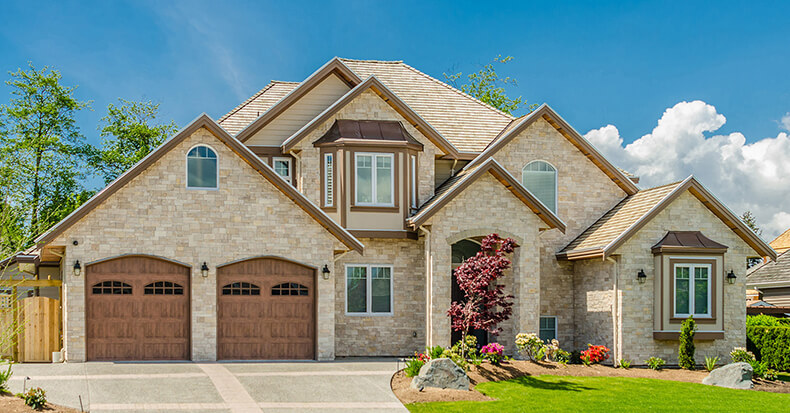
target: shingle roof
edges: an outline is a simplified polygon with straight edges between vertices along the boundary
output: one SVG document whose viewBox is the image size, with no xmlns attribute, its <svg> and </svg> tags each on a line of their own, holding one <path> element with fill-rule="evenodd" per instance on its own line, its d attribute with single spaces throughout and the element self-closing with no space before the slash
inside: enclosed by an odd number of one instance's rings
<svg viewBox="0 0 790 413">
<path fill-rule="evenodd" d="M 783 252 L 790 249 L 790 229 L 789 229 L 768 244 L 778 252 Z"/>
<path fill-rule="evenodd" d="M 768 261 L 754 268 L 747 276 L 747 285 L 756 285 L 765 283 L 786 282 L 790 283 L 790 250 L 780 254 L 775 261 Z"/>
<path fill-rule="evenodd" d="M 645 215 L 662 200 L 681 184 L 681 181 L 666 185 L 644 190 L 625 198 L 581 234 L 562 250 L 560 254 L 570 254 L 581 251 L 602 249 L 614 241 L 629 228 Z"/>
<path fill-rule="evenodd" d="M 233 136 L 270 108 L 299 85 L 297 82 L 271 81 L 268 85 L 222 117 L 218 122 L 222 127 Z"/>
<path fill-rule="evenodd" d="M 341 58 L 340 60 L 360 77 L 365 78 L 374 75 L 396 94 L 439 132 L 461 152 L 480 152 L 510 123 L 513 117 L 490 106 L 400 61 L 388 61 L 354 60 Z"/>
</svg>

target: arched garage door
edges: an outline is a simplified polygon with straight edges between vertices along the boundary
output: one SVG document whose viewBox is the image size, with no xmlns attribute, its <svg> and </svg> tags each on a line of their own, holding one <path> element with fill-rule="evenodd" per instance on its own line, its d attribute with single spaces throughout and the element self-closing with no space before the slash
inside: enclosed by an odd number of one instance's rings
<svg viewBox="0 0 790 413">
<path fill-rule="evenodd" d="M 218 359 L 224 360 L 315 359 L 316 316 L 315 311 L 315 269 L 296 263 L 275 258 L 254 258 L 220 267 L 217 272 L 218 284 Z"/>
<path fill-rule="evenodd" d="M 190 269 L 185 266 L 158 258 L 145 256 L 125 256 L 86 266 L 86 304 L 87 360 L 188 360 L 190 356 L 190 296 L 189 287 Z"/>
</svg>

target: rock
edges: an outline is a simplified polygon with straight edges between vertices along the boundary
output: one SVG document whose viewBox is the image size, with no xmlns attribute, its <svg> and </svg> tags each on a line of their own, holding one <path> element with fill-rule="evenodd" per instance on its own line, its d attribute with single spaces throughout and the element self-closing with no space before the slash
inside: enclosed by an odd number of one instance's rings
<svg viewBox="0 0 790 413">
<path fill-rule="evenodd" d="M 753 368 L 749 363 L 743 362 L 732 363 L 716 369 L 709 373 L 702 381 L 703 384 L 736 389 L 749 389 L 753 388 L 753 382 L 751 381 L 753 374 Z"/>
<path fill-rule="evenodd" d="M 466 373 L 451 360 L 448 358 L 439 358 L 428 361 L 421 369 L 418 376 L 414 377 L 411 383 L 411 387 L 422 391 L 426 387 L 433 387 L 445 389 L 452 389 L 468 391 L 470 383 Z"/>
</svg>

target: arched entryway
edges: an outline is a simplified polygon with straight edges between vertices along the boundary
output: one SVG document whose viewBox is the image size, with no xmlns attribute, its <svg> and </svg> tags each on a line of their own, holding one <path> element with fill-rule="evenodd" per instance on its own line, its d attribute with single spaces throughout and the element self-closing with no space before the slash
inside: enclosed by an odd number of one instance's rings
<svg viewBox="0 0 790 413">
<path fill-rule="evenodd" d="M 316 269 L 308 266 L 276 257 L 258 257 L 219 266 L 217 273 L 218 330 L 217 358 L 221 360 L 265 360 L 314 359 L 316 342 Z"/>
<path fill-rule="evenodd" d="M 458 241 L 451 246 L 451 262 L 452 266 L 451 285 L 451 302 L 460 302 L 464 301 L 464 295 L 459 286 L 454 272 L 465 260 L 477 254 L 480 250 L 481 241 L 482 237 L 475 237 Z M 474 330 L 470 333 L 477 338 L 478 345 L 482 346 L 488 344 L 488 333 L 484 330 Z M 462 337 L 462 332 L 451 330 L 451 344 L 458 342 Z"/>
</svg>

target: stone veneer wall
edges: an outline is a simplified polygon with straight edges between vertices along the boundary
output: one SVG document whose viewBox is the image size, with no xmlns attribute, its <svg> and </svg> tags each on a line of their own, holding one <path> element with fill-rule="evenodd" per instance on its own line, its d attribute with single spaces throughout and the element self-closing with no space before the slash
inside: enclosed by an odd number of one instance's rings
<svg viewBox="0 0 790 413">
<path fill-rule="evenodd" d="M 418 240 L 374 239 L 365 238 L 360 240 L 366 247 L 364 256 L 354 252 L 348 253 L 336 262 L 334 271 L 335 295 L 335 350 L 337 356 L 406 356 L 425 349 L 425 279 L 423 242 Z M 392 281 L 393 289 L 393 314 L 368 316 L 346 315 L 345 306 L 345 264 L 374 264 L 393 265 Z"/>
<path fill-rule="evenodd" d="M 538 331 L 540 296 L 539 228 L 546 225 L 534 213 L 489 173 L 485 173 L 425 223 L 430 227 L 431 235 L 425 238 L 430 254 L 431 298 L 429 344 L 446 346 L 450 343 L 451 330 L 449 318 L 446 313 L 451 301 L 451 244 L 466 238 L 497 233 L 501 236 L 513 237 L 520 245 L 513 257 L 512 275 L 506 275 L 504 283 L 515 297 L 513 315 L 510 321 L 504 325 L 506 331 L 496 340 L 504 345 L 509 352 L 513 352 L 515 333 L 520 332 Z"/>
<path fill-rule="evenodd" d="M 297 144 L 295 148 L 300 150 L 301 172 L 298 178 L 300 191 L 317 204 L 320 200 L 320 150 L 312 144 L 327 132 L 336 119 L 369 120 L 391 120 L 400 121 L 410 135 L 424 145 L 423 151 L 418 153 L 418 190 L 419 204 L 425 203 L 434 193 L 434 159 L 437 154 L 441 154 L 440 150 L 379 96 L 369 89 L 358 96 L 341 109 L 332 117 L 317 127 Z"/>
<path fill-rule="evenodd" d="M 621 255 L 619 281 L 622 321 L 622 357 L 641 364 L 650 356 L 661 357 L 671 364 L 677 364 L 678 342 L 653 340 L 653 327 L 654 279 L 656 275 L 655 262 L 651 249 L 668 231 L 699 230 L 706 236 L 729 247 L 728 251 L 724 256 L 723 275 L 732 269 L 737 277 L 736 284 L 730 285 L 721 279 L 718 285 L 723 286 L 724 326 L 725 339 L 696 342 L 696 358 L 698 363 L 702 362 L 705 356 L 718 356 L 723 360 L 729 360 L 729 353 L 733 347 L 744 347 L 746 341 L 745 328 L 746 312 L 745 301 L 746 260 L 748 256 L 757 255 L 746 243 L 711 212 L 690 192 L 686 192 L 644 226 L 641 230 L 614 252 Z M 643 268 L 648 277 L 644 284 L 639 284 L 636 279 L 636 273 Z"/>
<path fill-rule="evenodd" d="M 571 347 L 574 337 L 574 326 L 580 323 L 574 319 L 574 271 L 572 263 L 556 261 L 555 254 L 627 195 L 618 186 L 549 123 L 543 119 L 539 119 L 492 156 L 520 181 L 524 165 L 535 160 L 543 160 L 555 166 L 558 171 L 558 217 L 565 222 L 567 228 L 564 234 L 557 230 L 546 231 L 540 235 L 541 252 L 540 315 L 558 316 L 558 336 L 561 346 Z"/>
<path fill-rule="evenodd" d="M 613 263 L 597 259 L 574 262 L 574 305 L 575 329 L 572 345 L 564 347 L 568 350 L 584 350 L 588 344 L 603 345 L 613 349 L 613 322 L 612 318 L 614 267 Z"/>
<path fill-rule="evenodd" d="M 93 261 L 129 253 L 157 255 L 192 265 L 191 286 L 192 360 L 216 360 L 217 309 L 216 302 L 216 266 L 235 260 L 264 255 L 280 256 L 318 268 L 332 264 L 333 250 L 340 247 L 339 242 L 306 213 L 205 129 L 200 129 L 183 141 L 50 244 L 67 246 L 64 261 L 68 267 L 77 259 L 85 265 Z M 64 338 L 68 361 L 81 361 L 85 359 L 85 316 L 84 276 L 75 277 L 68 271 L 64 286 L 65 307 Z M 197 143 L 207 144 L 217 152 L 219 160 L 219 190 L 189 190 L 185 188 L 186 152 Z M 334 358 L 335 299 L 334 282 L 318 278 L 318 359 Z M 201 276 L 199 266 L 204 260 L 209 264 L 210 272 L 207 278 Z M 72 240 L 80 241 L 78 246 L 72 245 Z"/>
</svg>

